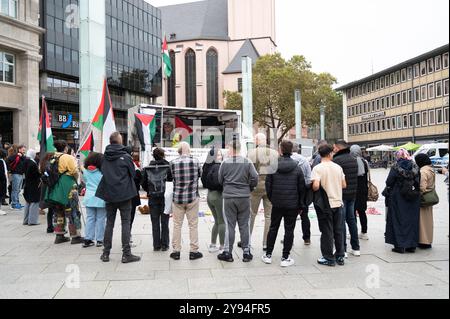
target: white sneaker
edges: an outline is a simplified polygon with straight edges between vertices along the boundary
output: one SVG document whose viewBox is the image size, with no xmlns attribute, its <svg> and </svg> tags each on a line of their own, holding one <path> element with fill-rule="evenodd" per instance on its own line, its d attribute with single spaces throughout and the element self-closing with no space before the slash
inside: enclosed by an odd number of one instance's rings
<svg viewBox="0 0 450 319">
<path fill-rule="evenodd" d="M 219 252 L 220 250 L 216 245 L 212 245 L 212 243 L 209 247 L 208 251 L 210 252 L 208 253 L 213 253 L 211 254 Z"/>
<path fill-rule="evenodd" d="M 359 236 L 359 239 L 368 241 L 369 239 L 368 234 L 361 233 Z"/>
<path fill-rule="evenodd" d="M 287 259 L 282 259 L 281 263 L 281 267 L 285 268 L 290 267 L 294 265 L 295 265 L 295 261 L 290 257 Z"/>
<path fill-rule="evenodd" d="M 345 253 L 345 259 L 346 259 L 350 258 L 348 257 L 348 253 Z"/>
<path fill-rule="evenodd" d="M 265 253 L 262 257 L 262 261 L 266 264 L 272 264 L 272 258 L 267 256 Z"/>
<path fill-rule="evenodd" d="M 356 250 L 352 250 L 351 253 L 352 255 L 356 257 L 360 257 L 361 256 L 361 252 Z"/>
<path fill-rule="evenodd" d="M 0 216 L 6 216 L 7 214 L 7 213 L 1 210 L 0 211 Z"/>
</svg>

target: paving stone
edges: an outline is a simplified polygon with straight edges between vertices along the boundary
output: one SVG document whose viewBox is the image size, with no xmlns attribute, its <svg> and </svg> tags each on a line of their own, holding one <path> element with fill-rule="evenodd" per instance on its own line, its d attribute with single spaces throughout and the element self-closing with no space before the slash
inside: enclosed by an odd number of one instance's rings
<svg viewBox="0 0 450 319">
<path fill-rule="evenodd" d="M 357 288 L 339 288 L 337 289 L 313 289 L 291 290 L 283 291 L 284 296 L 288 299 L 343 299 L 349 299 L 353 300 L 358 299 L 372 299 L 372 297 L 367 294 L 363 291 Z"/>
</svg>

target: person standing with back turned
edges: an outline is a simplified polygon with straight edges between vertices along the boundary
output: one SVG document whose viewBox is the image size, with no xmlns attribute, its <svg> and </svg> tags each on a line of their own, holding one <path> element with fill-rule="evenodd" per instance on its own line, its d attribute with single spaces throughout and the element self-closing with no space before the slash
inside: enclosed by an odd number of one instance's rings
<svg viewBox="0 0 450 319">
<path fill-rule="evenodd" d="M 104 251 L 101 257 L 102 262 L 109 262 L 112 245 L 113 232 L 117 211 L 120 210 L 122 225 L 122 248 L 123 250 L 122 263 L 130 263 L 140 261 L 140 257 L 132 255 L 130 243 L 130 227 L 132 200 L 136 195 L 137 191 L 134 179 L 135 175 L 135 169 L 132 158 L 127 149 L 123 144 L 123 140 L 121 134 L 117 132 L 111 135 L 110 140 L 110 144 L 106 149 L 104 157 L 101 166 L 101 171 L 103 175 L 95 196 L 106 202 L 107 220 L 104 242 Z"/>
</svg>

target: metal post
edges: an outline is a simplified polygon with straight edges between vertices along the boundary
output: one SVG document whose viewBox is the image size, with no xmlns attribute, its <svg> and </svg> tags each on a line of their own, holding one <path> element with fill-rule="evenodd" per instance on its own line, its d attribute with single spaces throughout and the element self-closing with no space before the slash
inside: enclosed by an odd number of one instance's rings
<svg viewBox="0 0 450 319">
<path fill-rule="evenodd" d="M 295 94 L 295 104 L 296 124 L 296 138 L 299 143 L 302 138 L 302 112 L 301 95 L 301 91 L 296 89 Z"/>
<path fill-rule="evenodd" d="M 245 137 L 250 139 L 253 138 L 253 106 L 252 83 L 252 59 L 249 57 L 242 57 L 242 65 L 243 87 L 243 124 L 245 125 L 246 131 L 244 131 Z"/>
<path fill-rule="evenodd" d="M 100 1 L 80 0 L 80 30 L 79 32 L 80 40 L 80 116 L 81 127 L 80 137 L 85 136 L 91 121 L 94 116 L 100 102 L 104 80 L 106 75 L 106 21 L 105 16 L 106 14 L 105 1 Z M 102 148 L 100 135 L 94 130 L 94 137 L 96 140 L 95 147 L 99 152 Z"/>
<path fill-rule="evenodd" d="M 323 104 L 320 108 L 320 118 L 321 136 L 321 140 L 325 140 L 326 135 L 325 128 L 325 112 L 326 108 Z"/>
</svg>

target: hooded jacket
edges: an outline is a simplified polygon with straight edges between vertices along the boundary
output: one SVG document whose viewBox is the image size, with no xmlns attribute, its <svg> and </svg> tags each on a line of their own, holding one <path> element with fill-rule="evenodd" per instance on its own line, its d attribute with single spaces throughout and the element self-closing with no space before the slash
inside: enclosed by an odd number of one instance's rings
<svg viewBox="0 0 450 319">
<path fill-rule="evenodd" d="M 269 199 L 274 207 L 290 209 L 299 209 L 305 206 L 304 203 L 304 199 L 306 191 L 306 187 L 303 172 L 297 161 L 293 160 L 288 156 L 284 156 L 278 159 L 278 169 L 276 173 L 266 177 L 266 191 Z"/>
<path fill-rule="evenodd" d="M 109 145 L 106 149 L 102 163 L 101 170 L 103 175 L 95 196 L 103 200 L 107 203 L 118 203 L 133 199 L 136 195 L 137 191 L 134 179 L 136 174 L 134 164 L 131 155 L 127 152 L 127 148 L 121 145 Z"/>
<path fill-rule="evenodd" d="M 351 154 L 349 149 L 343 149 L 334 155 L 333 162 L 339 165 L 343 170 L 346 178 L 347 188 L 343 190 L 343 200 L 356 200 L 357 191 L 358 183 L 358 165 L 357 161 Z"/>
</svg>

